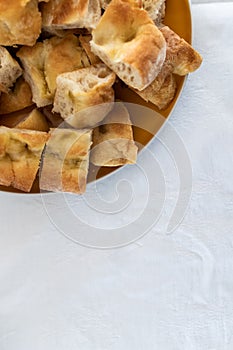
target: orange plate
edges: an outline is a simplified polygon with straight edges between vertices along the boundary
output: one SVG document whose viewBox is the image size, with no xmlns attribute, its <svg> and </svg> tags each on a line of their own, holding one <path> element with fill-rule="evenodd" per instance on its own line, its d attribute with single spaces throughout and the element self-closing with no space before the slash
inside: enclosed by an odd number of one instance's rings
<svg viewBox="0 0 233 350">
<path fill-rule="evenodd" d="M 173 29 L 178 34 L 188 42 L 191 43 L 192 31 L 190 7 L 188 0 L 166 0 L 166 14 L 164 23 Z M 177 81 L 177 92 L 175 98 L 166 110 L 160 111 L 153 105 L 151 103 L 147 103 L 132 91 L 127 88 L 120 85 L 116 86 L 116 98 L 126 102 L 137 104 L 148 107 L 153 110 L 161 114 L 163 117 L 168 118 L 176 102 L 180 95 L 185 79 L 184 77 L 176 77 Z M 140 144 L 146 146 L 156 133 L 161 127 L 165 119 L 161 118 L 162 122 L 158 122 L 155 118 L 151 118 L 148 108 L 148 115 L 144 115 L 144 121 L 147 125 L 147 129 L 154 131 L 150 133 L 138 127 L 134 127 L 134 136 L 136 141 Z M 103 167 L 97 170 L 93 165 L 90 165 L 88 180 L 89 182 L 109 174 L 117 169 L 116 167 Z M 22 193 L 22 192 L 11 187 L 0 186 L 0 191 Z M 31 193 L 39 193 L 39 189 L 38 178 L 34 184 Z M 131 114 L 132 121 L 134 124 L 134 118 Z M 135 125 L 138 125 L 137 121 Z"/>
</svg>

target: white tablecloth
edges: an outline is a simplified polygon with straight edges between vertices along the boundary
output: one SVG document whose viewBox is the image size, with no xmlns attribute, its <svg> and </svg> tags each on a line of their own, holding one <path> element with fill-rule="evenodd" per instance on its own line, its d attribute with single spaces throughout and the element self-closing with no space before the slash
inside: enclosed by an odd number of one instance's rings
<svg viewBox="0 0 233 350">
<path fill-rule="evenodd" d="M 198 71 L 189 76 L 183 93 L 168 124 L 159 135 L 160 139 L 154 140 L 143 158 L 141 167 L 126 168 L 117 174 L 98 184 L 99 201 L 97 205 L 93 199 L 94 186 L 90 186 L 85 200 L 66 197 L 58 200 L 48 195 L 43 203 L 41 197 L 19 196 L 0 193 L 1 212 L 0 259 L 0 350 L 7 350 L 167 350 L 233 350 L 233 141 L 233 2 L 193 3 L 194 40 L 193 45 L 204 57 L 203 65 Z M 178 159 L 176 154 L 170 155 L 165 146 L 169 139 L 169 133 L 183 141 L 184 158 Z M 179 203 L 175 219 L 183 219 L 175 229 L 169 231 L 167 226 L 177 200 L 181 185 L 184 196 Z M 124 237 L 135 242 L 118 249 L 92 249 L 85 246 L 110 247 L 125 244 Z M 91 226 L 104 232 L 108 228 L 109 237 L 93 235 Z M 113 227 L 123 230 L 123 234 L 110 239 Z M 163 176 L 159 179 L 155 172 L 160 166 Z M 191 184 L 192 190 L 191 201 L 187 204 Z M 146 233 L 138 241 L 141 232 Z M 177 163 L 181 181 L 176 168 Z"/>
</svg>

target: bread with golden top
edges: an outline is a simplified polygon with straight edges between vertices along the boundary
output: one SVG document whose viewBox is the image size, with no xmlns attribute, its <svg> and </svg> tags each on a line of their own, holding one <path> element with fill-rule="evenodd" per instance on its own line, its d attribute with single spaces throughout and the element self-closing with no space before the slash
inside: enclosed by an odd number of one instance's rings
<svg viewBox="0 0 233 350">
<path fill-rule="evenodd" d="M 99 0 L 75 0 L 71 1 L 63 0 L 51 0 L 46 4 L 42 4 L 42 25 L 44 30 L 50 31 L 56 29 L 86 28 L 94 28 L 100 19 L 101 13 L 100 5 Z"/>
<path fill-rule="evenodd" d="M 37 174 L 39 167 L 43 149 L 48 138 L 48 134 L 43 132 L 28 130 L 11 129 L 6 127 L 0 126 L 0 184 L 6 186 L 12 186 L 17 189 L 27 192 L 30 192 L 32 186 Z"/>
<path fill-rule="evenodd" d="M 38 8 L 38 0 L 12 0 L 8 1 L 4 0 L 0 0 L 0 45 L 6 46 L 19 45 L 26 45 L 30 46 L 34 45 L 39 36 L 41 32 L 41 15 Z"/>
<path fill-rule="evenodd" d="M 162 34 L 150 18 L 146 11 L 140 8 L 137 2 L 133 0 L 112 0 L 99 22 L 97 26 L 92 33 L 93 38 L 90 43 L 93 52 L 123 80 L 128 85 L 139 90 L 146 88 L 156 77 L 161 69 L 165 59 L 166 53 L 166 43 Z"/>
<path fill-rule="evenodd" d="M 23 77 L 20 77 L 16 82 L 11 90 L 7 93 L 2 93 L 0 96 L 0 115 L 15 112 L 30 106 L 33 105 L 31 89 L 29 85 L 24 79 Z"/>
<path fill-rule="evenodd" d="M 56 79 L 59 74 L 75 70 L 89 65 L 89 61 L 83 49 L 79 45 L 78 39 L 75 35 L 69 34 L 63 38 L 53 37 L 42 42 L 37 42 L 35 46 L 29 47 L 24 46 L 18 51 L 17 55 L 20 59 L 24 68 L 24 75 L 25 79 L 29 84 L 32 90 L 33 100 L 39 108 L 53 103 L 54 96 L 56 88 Z"/>
<path fill-rule="evenodd" d="M 80 194 L 85 192 L 89 163 L 89 151 L 91 144 L 91 137 L 92 131 L 84 129 L 82 130 L 56 128 L 51 130 L 50 137 L 47 143 L 43 158 L 43 162 L 40 174 L 40 186 L 41 190 L 58 192 L 61 191 Z"/>
</svg>

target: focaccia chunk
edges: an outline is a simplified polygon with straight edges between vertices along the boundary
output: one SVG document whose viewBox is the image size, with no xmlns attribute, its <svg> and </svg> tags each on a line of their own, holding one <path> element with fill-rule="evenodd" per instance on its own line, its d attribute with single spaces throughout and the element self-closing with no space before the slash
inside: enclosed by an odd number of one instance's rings
<svg viewBox="0 0 233 350">
<path fill-rule="evenodd" d="M 23 64 L 24 70 L 24 75 L 25 79 L 29 84 L 32 90 L 33 100 L 39 108 L 53 103 L 56 86 L 56 79 L 59 74 L 75 70 L 89 65 L 89 61 L 83 49 L 79 46 L 79 42 L 77 37 L 71 34 L 69 34 L 63 38 L 53 37 L 42 42 L 38 42 L 34 47 L 22 47 L 17 54 Z"/>
<path fill-rule="evenodd" d="M 155 92 L 153 88 L 153 83 L 143 91 L 136 91 L 138 95 L 146 101 L 148 102 L 148 101 L 152 103 L 160 109 L 165 109 L 170 103 L 174 98 L 176 91 L 176 87 L 177 87 L 175 78 L 173 74 L 168 74 L 159 90 Z"/>
<path fill-rule="evenodd" d="M 0 46 L 0 92 L 5 92 L 6 94 L 13 85 L 17 79 L 22 73 L 22 70 L 20 66 L 16 60 L 12 58 L 12 57 L 6 48 Z"/>
<path fill-rule="evenodd" d="M 141 7 L 148 12 L 148 14 L 153 21 L 158 25 L 160 24 L 165 15 L 165 0 L 141 0 Z M 112 1 L 110 0 L 102 0 L 100 1 L 102 9 L 106 9 L 109 4 Z M 138 0 L 135 0 L 135 2 L 138 2 Z"/>
<path fill-rule="evenodd" d="M 92 131 L 85 129 L 81 130 L 69 129 L 58 129 L 51 129 L 50 139 L 47 143 L 43 158 L 43 162 L 40 174 L 40 189 L 48 191 L 52 191 L 56 192 L 61 191 L 80 194 L 85 192 L 89 163 L 89 151 L 91 144 L 91 137 Z"/>
<path fill-rule="evenodd" d="M 42 5 L 42 21 L 43 29 L 50 31 L 56 29 L 84 28 L 94 28 L 98 22 L 101 15 L 101 11 L 100 7 L 99 0 L 75 0 L 71 1 L 63 0 L 50 0 L 47 4 Z"/>
<path fill-rule="evenodd" d="M 8 46 L 17 45 L 26 45 L 30 46 L 34 45 L 41 32 L 41 15 L 38 9 L 38 0 L 12 0 L 8 1 L 4 0 L 0 0 L 0 45 Z"/>
<path fill-rule="evenodd" d="M 94 129 L 93 134 L 93 144 L 91 152 L 91 161 L 94 165 L 99 166 L 118 166 L 126 164 L 131 164 L 136 163 L 137 155 L 137 147 L 134 142 L 133 136 L 133 132 L 129 114 L 126 108 L 122 102 L 116 102 L 113 109 L 101 123 L 102 124 Z"/>
<path fill-rule="evenodd" d="M 93 38 L 91 42 L 92 51 L 124 81 L 128 85 L 139 90 L 146 88 L 157 76 L 164 62 L 166 53 L 166 43 L 162 34 L 150 18 L 146 11 L 138 7 L 138 3 L 133 0 L 112 0 L 99 22 L 97 26 L 92 32 Z"/>
<path fill-rule="evenodd" d="M 24 79 L 23 77 L 20 77 L 16 82 L 12 90 L 11 90 L 7 93 L 2 93 L 0 96 L 0 115 L 2 114 L 6 114 L 21 110 L 32 105 L 33 105 L 31 89 L 29 85 Z"/>
<path fill-rule="evenodd" d="M 172 72 L 179 75 L 183 76 L 188 74 L 194 71 L 199 68 L 202 62 L 202 57 L 193 47 L 167 26 L 165 26 L 160 29 L 165 39 L 167 44 L 167 48 L 166 59 L 172 67 Z"/>
<path fill-rule="evenodd" d="M 140 95 L 144 100 L 149 101 L 159 107 L 160 110 L 166 108 L 173 98 L 175 96 L 176 86 L 175 80 L 172 74 L 176 74 L 182 76 L 192 72 L 199 68 L 202 62 L 202 58 L 198 52 L 188 43 L 168 27 L 165 26 L 160 29 L 166 41 L 167 45 L 166 54 L 166 58 L 161 70 L 158 75 L 155 79 L 145 90 L 139 91 L 137 89 L 133 90 Z"/>
<path fill-rule="evenodd" d="M 42 131 L 46 132 L 50 130 L 49 129 L 48 123 L 44 115 L 36 108 L 34 108 L 28 115 L 17 124 L 16 125 L 15 127 L 19 129 L 26 129 L 31 130 Z"/>
<path fill-rule="evenodd" d="M 81 128 L 89 127 L 95 125 L 105 117 L 112 108 L 112 103 L 114 100 L 114 91 L 112 87 L 115 81 L 115 74 L 111 71 L 102 63 L 97 65 L 71 72 L 62 74 L 57 77 L 57 88 L 54 101 L 54 107 L 53 111 L 61 114 L 62 118 L 68 123 L 74 127 Z"/>
<path fill-rule="evenodd" d="M 6 186 L 12 186 L 26 192 L 30 192 L 32 186 L 38 171 L 42 152 L 48 137 L 48 133 L 26 130 L 11 129 L 1 126 L 0 129 L 0 184 Z"/>
</svg>

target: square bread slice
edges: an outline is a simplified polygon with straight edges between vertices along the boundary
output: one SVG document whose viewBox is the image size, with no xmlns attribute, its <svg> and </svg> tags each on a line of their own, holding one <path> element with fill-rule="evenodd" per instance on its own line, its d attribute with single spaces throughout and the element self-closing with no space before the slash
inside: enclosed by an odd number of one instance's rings
<svg viewBox="0 0 233 350">
<path fill-rule="evenodd" d="M 138 148 L 135 144 L 133 137 L 133 132 L 129 114 L 124 104 L 120 102 L 116 102 L 113 109 L 102 122 L 99 126 L 94 129 L 93 134 L 93 144 L 91 152 L 91 161 L 94 165 L 99 166 L 118 166 L 126 164 L 131 164 L 136 163 L 137 156 L 137 152 Z"/>
<path fill-rule="evenodd" d="M 37 174 L 40 162 L 42 152 L 48 137 L 48 133 L 26 130 L 11 129 L 1 126 L 0 129 L 0 184 L 6 186 L 11 186 L 25 192 L 30 192 L 32 186 Z"/>
<path fill-rule="evenodd" d="M 56 192 L 60 191 L 80 194 L 85 192 L 89 163 L 89 151 L 91 144 L 91 137 L 92 131 L 85 129 L 81 130 L 69 129 L 51 129 L 50 138 L 47 143 L 43 158 L 43 161 L 40 173 L 40 189 L 48 191 L 52 191 Z"/>
<path fill-rule="evenodd" d="M 8 46 L 17 45 L 26 45 L 30 46 L 34 45 L 41 32 L 41 15 L 38 9 L 38 0 L 12 0 L 8 1 L 4 0 L 0 0 L 0 45 Z"/>
<path fill-rule="evenodd" d="M 37 42 L 35 46 L 31 47 L 23 47 L 18 51 L 17 55 L 20 59 L 24 68 L 24 75 L 25 79 L 29 84 L 32 90 L 33 100 L 37 105 L 37 107 L 42 107 L 53 103 L 54 96 L 56 88 L 56 79 L 59 74 L 72 71 L 90 65 L 85 52 L 79 45 L 78 39 L 75 35 L 69 34 L 63 38 L 53 37 L 42 42 Z"/>
<path fill-rule="evenodd" d="M 0 46 L 0 92 L 5 92 L 6 94 L 13 85 L 19 76 L 22 75 L 22 70 L 20 66 L 16 60 L 12 58 L 12 57 L 6 48 Z"/>
<path fill-rule="evenodd" d="M 96 27 L 92 33 L 93 38 L 90 43 L 93 52 L 123 80 L 128 85 L 139 90 L 145 89 L 156 77 L 160 71 L 164 62 L 166 54 L 166 43 L 162 34 L 150 18 L 147 12 L 139 7 L 137 2 L 133 0 L 112 0 Z"/>
<path fill-rule="evenodd" d="M 16 82 L 13 88 L 7 93 L 2 93 L 0 96 L 0 115 L 2 114 L 6 114 L 21 110 L 32 105 L 33 105 L 31 89 L 29 85 L 24 79 L 23 77 L 20 77 Z"/>
<path fill-rule="evenodd" d="M 54 101 L 54 112 L 60 113 L 61 117 L 68 123 L 74 127 L 78 128 L 82 128 L 94 126 L 106 116 L 112 107 L 112 103 L 114 100 L 114 91 L 112 87 L 115 81 L 115 74 L 102 63 L 97 65 L 62 74 L 57 77 L 57 88 Z"/>
<path fill-rule="evenodd" d="M 101 10 L 99 0 L 75 0 L 71 1 L 63 0 L 50 0 L 47 4 L 43 4 L 42 9 L 42 25 L 44 30 L 50 31 L 56 29 L 86 28 L 94 28 L 98 22 L 100 18 L 101 14 Z"/>
</svg>

